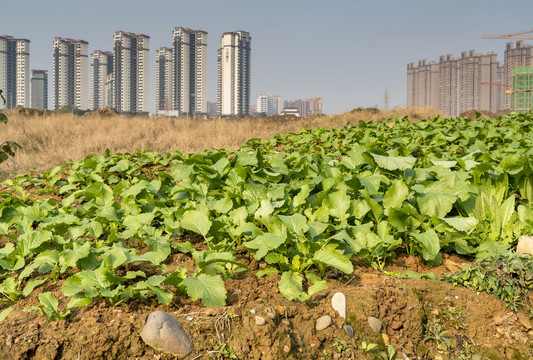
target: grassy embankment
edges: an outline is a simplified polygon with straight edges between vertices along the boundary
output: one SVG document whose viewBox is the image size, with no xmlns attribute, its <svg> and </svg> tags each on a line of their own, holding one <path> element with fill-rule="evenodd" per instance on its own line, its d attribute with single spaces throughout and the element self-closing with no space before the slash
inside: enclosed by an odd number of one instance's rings
<svg viewBox="0 0 533 360">
<path fill-rule="evenodd" d="M 92 115 L 80 117 L 72 114 L 56 113 L 45 116 L 26 116 L 13 111 L 6 111 L 10 123 L 1 127 L 0 142 L 8 139 L 17 142 L 22 148 L 16 155 L 0 165 L 0 180 L 16 174 L 33 171 L 42 172 L 66 163 L 70 160 L 79 160 L 92 153 L 102 154 L 107 148 L 113 153 L 127 153 L 139 150 L 150 150 L 164 153 L 176 148 L 186 153 L 212 148 L 236 149 L 250 138 L 266 138 L 280 133 L 297 131 L 302 128 L 312 128 L 319 127 L 334 128 L 347 123 L 362 120 L 376 121 L 391 116 L 407 116 L 413 120 L 437 116 L 437 112 L 430 108 L 401 108 L 389 111 L 376 111 L 372 109 L 362 109 L 337 115 L 328 116 L 324 115 L 289 121 L 274 120 L 267 118 L 248 118 L 236 120 L 224 119 L 206 120 L 165 118 L 129 117 L 118 115 L 107 117 Z"/>
</svg>

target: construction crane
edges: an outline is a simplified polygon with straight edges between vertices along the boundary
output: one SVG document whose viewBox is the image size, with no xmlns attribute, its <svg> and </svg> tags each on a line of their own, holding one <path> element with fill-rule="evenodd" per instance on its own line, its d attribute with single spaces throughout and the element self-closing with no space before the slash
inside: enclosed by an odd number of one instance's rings
<svg viewBox="0 0 533 360">
<path fill-rule="evenodd" d="M 533 33 L 533 30 L 525 30 L 527 31 L 523 31 L 509 34 L 495 35 L 484 35 L 483 34 L 482 39 L 507 39 L 526 40 L 533 40 L 533 35 L 525 35 L 528 34 Z"/>
<path fill-rule="evenodd" d="M 508 94 L 523 93 L 529 93 L 533 92 L 533 89 L 526 89 L 522 90 L 508 90 L 504 91 Z"/>
</svg>

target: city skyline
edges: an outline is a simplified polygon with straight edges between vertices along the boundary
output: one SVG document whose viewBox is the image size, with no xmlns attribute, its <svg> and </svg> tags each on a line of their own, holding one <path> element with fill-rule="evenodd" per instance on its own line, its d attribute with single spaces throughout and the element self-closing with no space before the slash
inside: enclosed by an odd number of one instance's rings
<svg viewBox="0 0 533 360">
<path fill-rule="evenodd" d="M 361 3 L 345 1 L 330 3 L 312 0 L 287 2 L 274 0 L 266 7 L 257 2 L 233 1 L 229 4 L 206 0 L 181 4 L 162 2 L 161 6 L 145 7 L 137 0 L 106 2 L 98 0 L 83 8 L 84 16 L 80 18 L 78 6 L 72 6 L 72 2 L 57 0 L 53 5 L 36 1 L 8 2 L 3 8 L 4 13 L 25 14 L 23 22 L 16 16 L 5 17 L 2 33 L 30 39 L 31 69 L 52 69 L 51 44 L 55 36 L 87 40 L 90 50 L 112 51 L 112 34 L 119 29 L 151 36 L 150 62 L 152 66 L 150 85 L 151 111 L 155 111 L 155 49 L 169 45 L 169 36 L 176 25 L 208 31 L 207 100 L 213 102 L 216 98 L 216 44 L 221 33 L 241 29 L 248 31 L 254 39 L 252 70 L 251 98 L 255 99 L 261 94 L 276 93 L 284 99 L 319 97 L 323 99 L 325 113 L 348 111 L 356 107 L 383 106 L 385 88 L 390 94 L 390 106 L 405 106 L 407 102 L 405 65 L 420 59 L 436 59 L 443 54 L 459 54 L 464 50 L 474 49 L 479 53 L 495 52 L 502 63 L 505 40 L 481 40 L 483 34 L 502 34 L 525 30 L 532 27 L 529 14 L 533 11 L 533 4 L 522 1 L 511 1 L 505 6 L 495 1 L 447 2 L 445 7 L 423 1 L 411 0 L 407 2 L 387 1 Z M 521 12 L 514 11 L 520 5 Z"/>
</svg>

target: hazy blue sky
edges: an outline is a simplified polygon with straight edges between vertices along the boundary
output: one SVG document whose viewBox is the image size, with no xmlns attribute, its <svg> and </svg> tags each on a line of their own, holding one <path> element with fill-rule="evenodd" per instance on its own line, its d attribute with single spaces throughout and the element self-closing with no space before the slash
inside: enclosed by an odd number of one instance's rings
<svg viewBox="0 0 533 360">
<path fill-rule="evenodd" d="M 69 0 L 4 1 L 0 8 L 0 33 L 30 39 L 30 69 L 49 69 L 49 87 L 52 87 L 52 41 L 57 36 L 89 41 L 89 52 L 96 50 L 112 50 L 112 34 L 119 30 L 150 35 L 151 64 L 150 107 L 155 111 L 155 50 L 162 46 L 172 46 L 171 32 L 174 27 L 180 26 L 208 31 L 208 101 L 216 101 L 216 53 L 223 31 L 247 30 L 252 36 L 252 104 L 261 93 L 274 93 L 280 95 L 283 100 L 322 96 L 325 113 L 342 112 L 361 106 L 383 106 L 385 89 L 389 89 L 392 106 L 406 105 L 406 63 L 423 59 L 438 60 L 439 55 L 450 53 L 458 57 L 461 51 L 472 49 L 481 52 L 495 51 L 502 62 L 506 40 L 481 40 L 482 34 L 512 33 L 533 28 L 533 1 L 451 0 L 446 1 L 418 0 L 384 0 L 364 1 L 332 0 L 326 1 L 304 0 L 228 0 L 224 1 L 206 0 L 172 1 L 106 0 L 79 1 Z"/>
</svg>

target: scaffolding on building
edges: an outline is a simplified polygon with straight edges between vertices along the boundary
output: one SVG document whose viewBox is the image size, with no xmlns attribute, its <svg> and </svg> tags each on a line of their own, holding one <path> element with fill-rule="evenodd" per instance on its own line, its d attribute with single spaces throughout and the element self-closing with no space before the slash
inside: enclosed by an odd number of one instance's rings
<svg viewBox="0 0 533 360">
<path fill-rule="evenodd" d="M 512 77 L 512 90 L 508 91 L 511 95 L 511 110 L 518 112 L 525 113 L 533 110 L 533 66 L 526 67 L 518 67 L 513 70 Z"/>
</svg>

